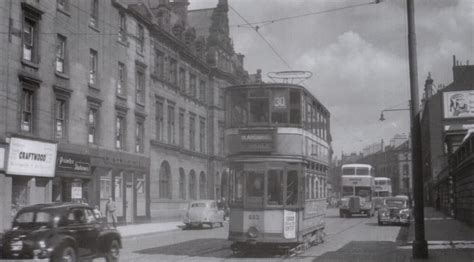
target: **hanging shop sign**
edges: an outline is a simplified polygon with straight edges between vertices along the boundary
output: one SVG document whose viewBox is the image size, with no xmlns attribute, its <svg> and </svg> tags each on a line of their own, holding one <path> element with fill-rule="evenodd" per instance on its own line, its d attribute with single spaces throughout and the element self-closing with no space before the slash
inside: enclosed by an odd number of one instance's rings
<svg viewBox="0 0 474 262">
<path fill-rule="evenodd" d="M 83 155 L 68 153 L 58 152 L 57 161 L 57 171 L 70 172 L 70 171 L 74 172 L 89 173 L 90 171 L 90 157 Z"/>
<path fill-rule="evenodd" d="M 12 137 L 10 140 L 9 151 L 7 165 L 7 173 L 13 175 L 33 176 L 40 177 L 54 177 L 56 163 L 57 149 L 57 144 L 37 141 L 33 140 Z"/>
</svg>

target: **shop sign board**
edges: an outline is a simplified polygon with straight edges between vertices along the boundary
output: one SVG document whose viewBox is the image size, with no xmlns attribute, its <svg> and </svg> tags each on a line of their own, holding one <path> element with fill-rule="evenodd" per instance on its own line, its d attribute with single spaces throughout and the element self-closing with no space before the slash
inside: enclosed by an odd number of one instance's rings
<svg viewBox="0 0 474 262">
<path fill-rule="evenodd" d="M 284 238 L 287 239 L 291 239 L 296 238 L 296 212 L 292 211 L 284 210 Z"/>
<path fill-rule="evenodd" d="M 249 131 L 245 130 L 241 130 L 240 133 L 241 148 L 240 152 L 269 152 L 273 151 L 274 137 L 274 130 L 253 130 Z"/>
<path fill-rule="evenodd" d="M 83 155 L 68 153 L 58 152 L 57 161 L 57 171 L 64 171 L 68 172 L 69 171 L 85 173 L 89 173 L 90 171 L 90 157 Z"/>
<path fill-rule="evenodd" d="M 474 91 L 454 91 L 452 92 L 444 92 L 444 98 L 443 96 L 444 104 L 444 118 L 451 118 L 474 117 Z"/>
<path fill-rule="evenodd" d="M 74 185 L 71 187 L 71 198 L 74 199 L 82 199 L 82 188 L 80 184 L 78 185 L 80 186 Z"/>
<path fill-rule="evenodd" d="M 7 173 L 13 175 L 33 176 L 40 177 L 54 177 L 55 171 L 57 151 L 57 144 L 38 141 L 20 138 L 12 137 L 10 141 L 7 165 Z"/>
</svg>

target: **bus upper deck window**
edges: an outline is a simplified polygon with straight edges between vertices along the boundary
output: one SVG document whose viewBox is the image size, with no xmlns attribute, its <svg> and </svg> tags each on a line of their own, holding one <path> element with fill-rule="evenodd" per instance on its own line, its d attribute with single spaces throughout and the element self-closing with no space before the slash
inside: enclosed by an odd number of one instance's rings
<svg viewBox="0 0 474 262">
<path fill-rule="evenodd" d="M 252 171 L 247 173 L 246 181 L 246 195 L 250 197 L 263 197 L 264 189 L 264 175 L 263 173 L 255 172 Z"/>
<path fill-rule="evenodd" d="M 288 171 L 287 175 L 286 192 L 287 190 L 286 201 L 286 205 L 293 205 L 297 204 L 298 188 L 298 172 L 294 170 L 290 170 L 292 171 Z"/>
<path fill-rule="evenodd" d="M 267 190 L 268 190 L 267 195 L 268 196 L 267 200 L 267 204 L 270 205 L 282 205 L 283 203 L 283 198 L 282 194 L 283 190 L 282 184 L 283 186 L 283 170 L 269 170 L 267 179 L 268 183 Z"/>
</svg>

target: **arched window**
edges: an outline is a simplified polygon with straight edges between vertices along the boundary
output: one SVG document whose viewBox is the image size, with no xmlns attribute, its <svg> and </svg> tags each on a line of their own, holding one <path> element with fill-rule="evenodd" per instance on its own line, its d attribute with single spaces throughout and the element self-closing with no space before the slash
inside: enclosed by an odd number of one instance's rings
<svg viewBox="0 0 474 262">
<path fill-rule="evenodd" d="M 159 196 L 160 198 L 171 199 L 171 185 L 170 180 L 171 176 L 169 163 L 167 161 L 163 161 L 160 168 L 159 179 Z"/>
<path fill-rule="evenodd" d="M 179 198 L 182 199 L 186 199 L 186 182 L 185 173 L 183 168 L 180 168 L 179 171 L 180 176 L 179 177 Z"/>
<path fill-rule="evenodd" d="M 189 176 L 189 198 L 195 200 L 196 198 L 196 178 L 195 171 L 193 170 L 191 170 Z"/>
<path fill-rule="evenodd" d="M 207 185 L 206 176 L 204 172 L 202 172 L 200 173 L 199 184 L 199 195 L 200 199 L 206 199 L 207 197 Z"/>
</svg>

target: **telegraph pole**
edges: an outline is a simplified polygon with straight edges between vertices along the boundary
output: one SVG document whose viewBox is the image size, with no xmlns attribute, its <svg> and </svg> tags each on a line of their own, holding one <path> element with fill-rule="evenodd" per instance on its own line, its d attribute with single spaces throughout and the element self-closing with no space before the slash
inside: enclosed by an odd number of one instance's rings
<svg viewBox="0 0 474 262">
<path fill-rule="evenodd" d="M 428 254 L 427 241 L 425 240 L 424 221 L 424 201 L 423 184 L 421 134 L 419 97 L 418 89 L 417 66 L 416 41 L 415 29 L 414 6 L 414 0 L 407 0 L 408 39 L 409 63 L 411 102 L 411 118 L 412 148 L 412 164 L 413 186 L 413 193 L 415 204 L 414 210 L 415 224 L 415 239 L 412 246 L 412 254 L 414 259 L 428 258 Z"/>
</svg>

